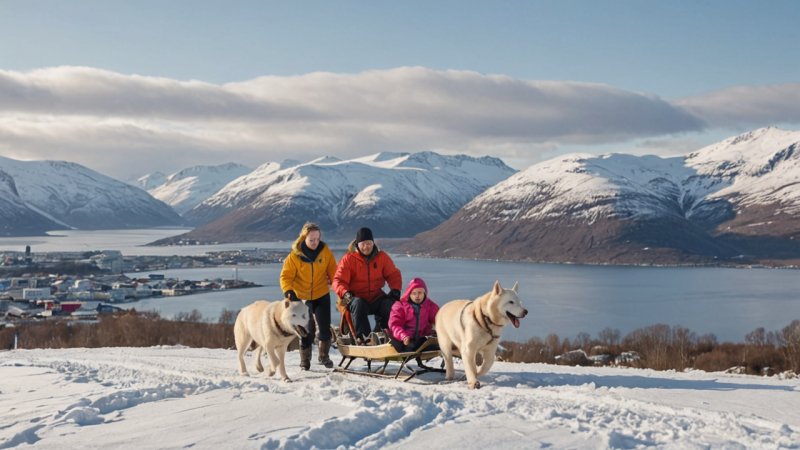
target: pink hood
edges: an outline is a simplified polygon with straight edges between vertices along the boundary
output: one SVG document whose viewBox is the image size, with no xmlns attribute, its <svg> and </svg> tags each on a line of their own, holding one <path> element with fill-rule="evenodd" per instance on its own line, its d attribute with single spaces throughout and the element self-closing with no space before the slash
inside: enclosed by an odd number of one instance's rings
<svg viewBox="0 0 800 450">
<path fill-rule="evenodd" d="M 410 282 L 400 300 L 408 303 L 410 294 L 413 290 L 422 287 L 425 291 L 425 298 L 428 299 L 428 291 L 426 283 L 420 278 L 413 278 Z"/>
<path fill-rule="evenodd" d="M 417 337 L 432 336 L 435 317 L 439 309 L 438 305 L 428 297 L 427 287 L 424 281 L 419 278 L 414 278 L 409 284 L 400 301 L 395 302 L 392 308 L 389 320 L 389 328 L 392 335 L 395 339 L 401 341 L 406 337 L 414 337 L 415 325 L 417 328 Z M 418 322 L 409 298 L 410 293 L 415 289 L 420 287 L 425 289 L 426 294 L 425 298 L 420 305 Z"/>
</svg>

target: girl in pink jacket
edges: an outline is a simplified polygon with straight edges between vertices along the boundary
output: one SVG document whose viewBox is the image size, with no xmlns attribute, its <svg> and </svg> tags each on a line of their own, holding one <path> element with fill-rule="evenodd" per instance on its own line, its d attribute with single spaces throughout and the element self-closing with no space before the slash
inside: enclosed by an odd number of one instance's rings
<svg viewBox="0 0 800 450">
<path fill-rule="evenodd" d="M 414 278 L 409 283 L 401 299 L 392 305 L 389 321 L 390 336 L 393 347 L 399 352 L 413 352 L 426 341 L 426 336 L 433 336 L 435 317 L 439 309 L 438 305 L 427 296 L 427 286 L 421 278 Z"/>
</svg>

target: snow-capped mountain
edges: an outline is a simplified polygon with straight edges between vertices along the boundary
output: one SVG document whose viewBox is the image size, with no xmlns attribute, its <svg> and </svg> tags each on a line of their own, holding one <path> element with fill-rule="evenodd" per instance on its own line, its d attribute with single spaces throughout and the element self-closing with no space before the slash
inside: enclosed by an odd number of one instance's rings
<svg viewBox="0 0 800 450">
<path fill-rule="evenodd" d="M 19 195 L 13 177 L 4 171 L 0 169 L 0 236 L 31 235 L 40 235 L 49 230 L 62 229 L 67 227 L 48 218 L 26 205 Z"/>
<path fill-rule="evenodd" d="M 6 233 L 16 235 L 39 234 L 46 229 L 62 229 L 66 228 L 95 229 L 130 228 L 161 226 L 172 226 L 180 224 L 180 217 L 167 205 L 153 198 L 143 190 L 101 174 L 78 164 L 62 161 L 20 161 L 0 156 L 0 169 L 5 175 L 1 184 L 4 191 L 17 192 L 18 202 L 12 194 L 4 195 L 6 201 L 26 208 L 42 217 L 44 221 L 40 225 L 38 218 L 32 225 L 22 226 L 16 222 L 36 218 L 23 210 L 18 214 L 11 213 L 3 223 Z M 47 225 L 48 220 L 55 225 Z"/>
<path fill-rule="evenodd" d="M 153 189 L 165 183 L 167 178 L 161 171 L 157 171 L 145 175 L 137 179 L 136 180 L 135 185 L 146 191 Z"/>
<path fill-rule="evenodd" d="M 371 226 L 379 237 L 409 236 L 437 225 L 486 188 L 511 175 L 515 171 L 494 157 L 475 158 L 463 155 L 445 156 L 430 152 L 414 153 L 381 153 L 349 160 L 327 157 L 290 167 L 272 163 L 263 165 L 250 174 L 234 181 L 184 216 L 193 221 L 214 221 L 180 238 L 191 238 L 206 241 L 288 239 L 294 238 L 304 222 L 310 220 L 321 224 L 326 238 L 350 238 L 360 226 Z"/>
<path fill-rule="evenodd" d="M 725 140 L 682 157 L 666 158 L 617 154 L 598 156 L 581 154 L 558 157 L 532 166 L 491 188 L 467 204 L 451 218 L 436 228 L 418 236 L 402 248 L 410 252 L 437 255 L 568 262 L 618 263 L 703 262 L 731 258 L 746 259 L 800 258 L 800 133 L 772 128 L 765 128 Z"/>
<path fill-rule="evenodd" d="M 274 172 L 301 164 L 294 160 L 286 160 L 281 163 L 270 162 L 261 165 L 251 172 L 234 179 L 213 194 L 209 196 L 190 210 L 183 213 L 183 217 L 191 224 L 200 225 L 210 222 L 224 215 L 231 209 L 231 205 L 236 205 L 246 203 L 248 198 L 258 195 L 263 189 L 263 182 Z"/>
<path fill-rule="evenodd" d="M 251 168 L 235 163 L 227 163 L 222 165 L 212 166 L 195 166 L 181 170 L 163 178 L 162 182 L 155 186 L 146 189 L 152 196 L 168 204 L 179 214 L 183 214 L 213 195 L 231 181 L 251 172 Z M 140 185 L 146 185 L 157 180 L 160 172 L 144 176 L 139 179 Z"/>
</svg>

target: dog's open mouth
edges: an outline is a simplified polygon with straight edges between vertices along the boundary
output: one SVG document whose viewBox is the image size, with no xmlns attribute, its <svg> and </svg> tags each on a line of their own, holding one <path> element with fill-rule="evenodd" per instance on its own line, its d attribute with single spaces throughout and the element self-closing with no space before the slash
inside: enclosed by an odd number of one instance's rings
<svg viewBox="0 0 800 450">
<path fill-rule="evenodd" d="M 515 328 L 519 328 L 520 324 L 520 321 L 518 317 L 514 315 L 509 312 L 506 312 L 507 315 L 509 319 Z"/>
<path fill-rule="evenodd" d="M 294 328 L 296 333 L 301 337 L 306 337 L 308 333 L 306 329 L 303 326 L 297 325 Z"/>
</svg>

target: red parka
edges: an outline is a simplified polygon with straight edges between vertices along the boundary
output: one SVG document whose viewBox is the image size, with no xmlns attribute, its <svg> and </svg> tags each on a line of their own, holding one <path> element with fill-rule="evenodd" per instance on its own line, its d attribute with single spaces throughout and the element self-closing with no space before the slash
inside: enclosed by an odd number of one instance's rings
<svg viewBox="0 0 800 450">
<path fill-rule="evenodd" d="M 379 250 L 376 245 L 368 258 L 356 250 L 348 253 L 342 257 L 337 267 L 333 282 L 332 288 L 341 299 L 348 290 L 356 297 L 362 298 L 370 302 L 372 302 L 386 294 L 382 290 L 383 286 L 388 283 L 390 289 L 395 289 L 399 291 L 402 287 L 402 279 L 400 270 L 396 267 L 391 258 L 386 252 Z"/>
<path fill-rule="evenodd" d="M 435 317 L 439 309 L 438 305 L 428 297 L 428 291 L 425 282 L 419 278 L 414 278 L 409 284 L 401 299 L 393 305 L 388 323 L 391 334 L 396 340 L 401 341 L 407 337 L 413 338 L 418 337 L 431 336 L 433 332 L 433 327 L 435 323 Z M 412 291 L 417 288 L 421 288 L 425 289 L 425 298 L 419 305 L 419 316 L 415 315 L 414 307 L 409 297 Z"/>
</svg>

